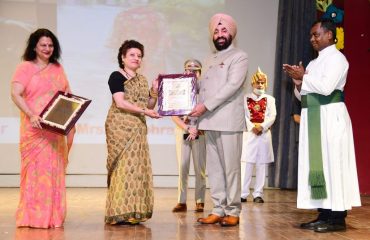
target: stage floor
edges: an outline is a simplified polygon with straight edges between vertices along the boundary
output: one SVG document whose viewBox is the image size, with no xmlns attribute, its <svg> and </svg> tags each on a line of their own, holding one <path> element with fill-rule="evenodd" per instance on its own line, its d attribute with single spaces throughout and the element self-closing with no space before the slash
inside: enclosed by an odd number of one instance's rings
<svg viewBox="0 0 370 240">
<path fill-rule="evenodd" d="M 347 219 L 347 232 L 319 234 L 309 230 L 298 229 L 298 223 L 313 220 L 316 216 L 316 211 L 296 209 L 296 191 L 278 190 L 265 190 L 265 204 L 252 203 L 250 198 L 247 203 L 242 203 L 243 207 L 239 226 L 226 228 L 222 227 L 218 224 L 210 225 L 201 225 L 196 222 L 196 218 L 209 215 L 212 205 L 208 189 L 204 213 L 194 213 L 194 190 L 189 188 L 188 197 L 188 211 L 184 213 L 174 213 L 170 212 L 177 202 L 177 188 L 155 188 L 155 204 L 153 218 L 142 224 L 134 226 L 112 226 L 104 224 L 104 211 L 106 192 L 106 188 L 67 188 L 67 216 L 64 228 L 43 230 L 42 229 L 16 228 L 14 215 L 18 201 L 19 188 L 0 188 L 0 240 L 14 239 L 21 240 L 83 240 L 148 239 L 160 239 L 195 240 L 206 239 L 215 240 L 256 239 L 260 240 L 267 239 L 323 239 L 327 240 L 370 239 L 370 197 L 362 197 L 362 207 L 350 210 Z"/>
</svg>

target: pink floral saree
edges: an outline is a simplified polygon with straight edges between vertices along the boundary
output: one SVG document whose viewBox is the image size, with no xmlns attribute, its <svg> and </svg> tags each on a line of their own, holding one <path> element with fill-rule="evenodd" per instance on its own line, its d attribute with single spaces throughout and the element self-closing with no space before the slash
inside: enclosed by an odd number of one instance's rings
<svg viewBox="0 0 370 240">
<path fill-rule="evenodd" d="M 33 128 L 30 123 L 29 118 L 21 111 L 20 118 L 20 147 L 21 163 L 20 178 L 20 199 L 18 208 L 16 214 L 16 223 L 17 227 L 26 227 L 45 228 L 62 227 L 66 213 L 65 172 L 68 159 L 66 137 L 41 129 Z M 39 69 L 34 63 L 25 61 L 18 66 L 14 75 L 12 81 L 23 85 L 25 89 L 23 95 L 27 104 L 33 112 L 39 114 L 57 91 L 69 91 L 69 86 L 62 65 L 50 64 L 43 69 Z"/>
</svg>

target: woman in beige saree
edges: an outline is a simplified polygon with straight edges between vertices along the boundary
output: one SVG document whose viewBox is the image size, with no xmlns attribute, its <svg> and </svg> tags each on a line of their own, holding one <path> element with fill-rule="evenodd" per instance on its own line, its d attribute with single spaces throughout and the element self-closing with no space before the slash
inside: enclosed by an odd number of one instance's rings
<svg viewBox="0 0 370 240">
<path fill-rule="evenodd" d="M 159 114 L 153 110 L 156 103 L 158 91 L 158 84 L 157 80 L 153 81 L 152 87 L 149 91 L 148 83 L 145 77 L 135 72 L 139 69 L 144 53 L 144 48 L 142 44 L 134 40 L 128 40 L 123 43 L 119 50 L 118 56 L 119 70 L 112 73 L 108 82 L 112 95 L 113 100 L 105 123 L 106 137 L 108 152 L 107 164 L 108 176 L 107 182 L 108 186 L 105 215 L 105 222 L 108 224 L 136 224 L 145 221 L 151 217 L 153 212 L 153 194 L 152 171 L 149 153 L 149 148 L 147 140 L 147 129 L 145 115 L 154 118 L 160 118 Z"/>
</svg>

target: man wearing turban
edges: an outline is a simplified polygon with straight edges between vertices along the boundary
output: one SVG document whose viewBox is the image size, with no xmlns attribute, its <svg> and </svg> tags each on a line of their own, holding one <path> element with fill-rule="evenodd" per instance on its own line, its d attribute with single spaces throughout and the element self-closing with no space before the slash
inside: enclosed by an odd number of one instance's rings
<svg viewBox="0 0 370 240">
<path fill-rule="evenodd" d="M 214 206 L 211 214 L 207 217 L 198 219 L 198 222 L 205 224 L 211 224 L 220 223 L 221 226 L 234 226 L 238 225 L 241 208 L 241 202 L 240 161 L 242 146 L 242 135 L 245 128 L 245 123 L 243 103 L 243 93 L 242 88 L 245 81 L 247 70 L 247 54 L 243 51 L 234 47 L 232 43 L 236 35 L 237 31 L 236 23 L 232 17 L 222 13 L 218 13 L 212 17 L 209 23 L 209 29 L 216 51 L 206 60 L 203 68 L 204 72 L 200 82 L 200 101 L 191 112 L 189 116 L 199 116 L 199 130 L 205 130 L 206 140 L 206 156 L 208 176 L 210 191 Z"/>
</svg>

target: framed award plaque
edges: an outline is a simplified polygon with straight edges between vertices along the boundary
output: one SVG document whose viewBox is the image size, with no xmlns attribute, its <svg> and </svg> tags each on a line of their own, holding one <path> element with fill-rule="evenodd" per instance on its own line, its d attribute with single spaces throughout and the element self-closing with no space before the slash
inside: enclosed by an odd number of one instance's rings
<svg viewBox="0 0 370 240">
<path fill-rule="evenodd" d="M 55 94 L 55 95 L 47 105 L 41 113 L 40 116 L 42 118 L 41 125 L 43 128 L 60 134 L 67 135 L 81 116 L 91 102 L 91 100 L 78 96 L 60 91 Z"/>
<path fill-rule="evenodd" d="M 166 75 L 159 75 L 158 100 L 158 113 L 163 116 L 186 115 L 193 109 L 196 104 L 197 98 L 197 87 L 196 78 L 195 74 L 170 74 Z"/>
</svg>

